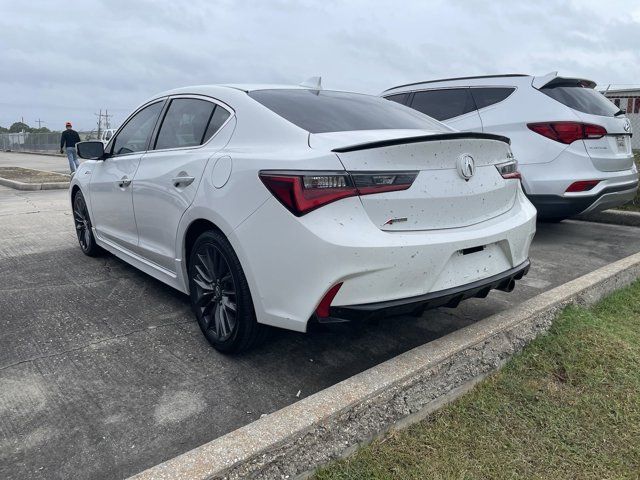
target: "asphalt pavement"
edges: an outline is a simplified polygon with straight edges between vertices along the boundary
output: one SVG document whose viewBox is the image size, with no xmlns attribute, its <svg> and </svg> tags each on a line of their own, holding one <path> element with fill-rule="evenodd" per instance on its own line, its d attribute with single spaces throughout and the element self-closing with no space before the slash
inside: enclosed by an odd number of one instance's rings
<svg viewBox="0 0 640 480">
<path fill-rule="evenodd" d="M 428 342 L 620 258 L 640 251 L 640 237 L 636 228 L 575 221 L 540 225 L 531 251 L 532 269 L 512 293 L 494 291 L 485 299 L 470 299 L 455 309 L 442 309 L 426 312 L 422 318 L 394 318 L 366 324 L 344 324 L 319 327 L 307 334 L 275 330 L 267 344 L 243 356 L 223 356 L 208 346 L 189 311 L 188 298 L 109 255 L 98 258 L 86 258 L 77 246 L 66 191 L 17 192 L 0 186 L 0 479 L 66 478 L 109 479 L 125 477 L 195 447 L 416 346 Z"/>
</svg>

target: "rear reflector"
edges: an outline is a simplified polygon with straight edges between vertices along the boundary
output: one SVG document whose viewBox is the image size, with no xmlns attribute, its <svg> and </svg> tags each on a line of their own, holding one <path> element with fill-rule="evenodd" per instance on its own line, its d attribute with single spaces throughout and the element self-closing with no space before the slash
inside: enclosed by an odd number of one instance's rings
<svg viewBox="0 0 640 480">
<path fill-rule="evenodd" d="M 318 317 L 325 318 L 330 316 L 330 307 L 331 303 L 334 299 L 342 285 L 342 282 L 340 282 L 329 289 L 329 290 L 322 299 L 319 304 L 316 310 L 316 314 Z"/>
<path fill-rule="evenodd" d="M 583 181 L 577 181 L 571 184 L 566 190 L 567 193 L 572 192 L 580 192 L 589 191 L 593 189 L 599 182 L 598 180 L 585 180 Z"/>
<path fill-rule="evenodd" d="M 517 161 L 513 160 L 508 162 L 495 165 L 501 175 L 505 179 L 521 179 L 521 174 L 517 168 Z"/>
<path fill-rule="evenodd" d="M 578 122 L 542 122 L 538 123 L 531 123 L 527 124 L 529 129 L 541 135 L 564 144 L 570 144 L 577 140 L 584 139 L 598 139 L 608 134 L 605 128 L 598 125 L 580 123 Z"/>
<path fill-rule="evenodd" d="M 297 216 L 301 216 L 322 206 L 347 197 L 395 191 L 408 189 L 416 178 L 418 172 L 371 172 L 363 173 L 307 172 L 290 172 L 264 171 L 259 174 L 261 180 L 273 195 L 290 211 Z"/>
</svg>

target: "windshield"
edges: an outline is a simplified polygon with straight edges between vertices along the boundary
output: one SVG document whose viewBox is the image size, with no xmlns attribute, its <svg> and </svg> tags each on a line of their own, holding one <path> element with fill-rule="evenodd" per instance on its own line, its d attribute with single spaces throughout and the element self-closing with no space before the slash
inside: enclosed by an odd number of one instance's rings
<svg viewBox="0 0 640 480">
<path fill-rule="evenodd" d="M 319 133 L 364 130 L 393 129 L 415 129 L 434 130 L 440 132 L 448 132 L 452 130 L 428 116 L 406 107 L 379 97 L 367 95 L 333 91 L 296 89 L 274 89 L 248 92 L 251 97 L 280 116 L 310 133 Z"/>
<path fill-rule="evenodd" d="M 610 117 L 615 115 L 620 109 L 595 89 L 578 86 L 552 86 L 550 87 L 543 87 L 540 91 L 552 98 L 569 107 L 578 111 L 590 114 Z"/>
</svg>

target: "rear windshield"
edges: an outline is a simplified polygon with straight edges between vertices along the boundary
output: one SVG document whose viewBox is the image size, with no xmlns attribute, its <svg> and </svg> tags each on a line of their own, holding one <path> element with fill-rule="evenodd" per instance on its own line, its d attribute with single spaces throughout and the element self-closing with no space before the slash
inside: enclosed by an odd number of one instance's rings
<svg viewBox="0 0 640 480">
<path fill-rule="evenodd" d="M 251 97 L 280 116 L 310 133 L 319 133 L 364 130 L 389 129 L 424 129 L 442 132 L 451 131 L 448 127 L 414 110 L 382 98 L 368 95 L 323 90 L 285 89 L 249 91 Z"/>
<path fill-rule="evenodd" d="M 577 86 L 553 86 L 551 87 L 543 87 L 540 91 L 563 104 L 571 108 L 585 113 L 602 116 L 614 116 L 620 109 L 600 93 L 592 88 Z"/>
</svg>

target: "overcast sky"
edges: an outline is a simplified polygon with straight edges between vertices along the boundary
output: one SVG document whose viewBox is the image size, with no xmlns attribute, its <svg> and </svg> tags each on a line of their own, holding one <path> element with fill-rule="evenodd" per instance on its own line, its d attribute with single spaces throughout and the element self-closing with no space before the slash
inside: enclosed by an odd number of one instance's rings
<svg viewBox="0 0 640 480">
<path fill-rule="evenodd" d="M 640 1 L 565 0 L 505 1 L 423 0 L 383 1 L 203 0 L 103 0 L 15 1 L 1 0 L 0 19 L 0 125 L 7 127 L 22 117 L 31 126 L 40 117 L 50 129 L 60 129 L 68 119 L 81 131 L 95 128 L 95 111 L 108 109 L 117 125 L 138 104 L 157 92 L 180 86 L 210 83 L 298 83 L 313 75 L 322 75 L 324 87 L 374 93 L 401 83 L 444 77 L 512 72 L 542 74 L 554 71 L 595 80 L 599 84 L 640 84 Z"/>
</svg>

